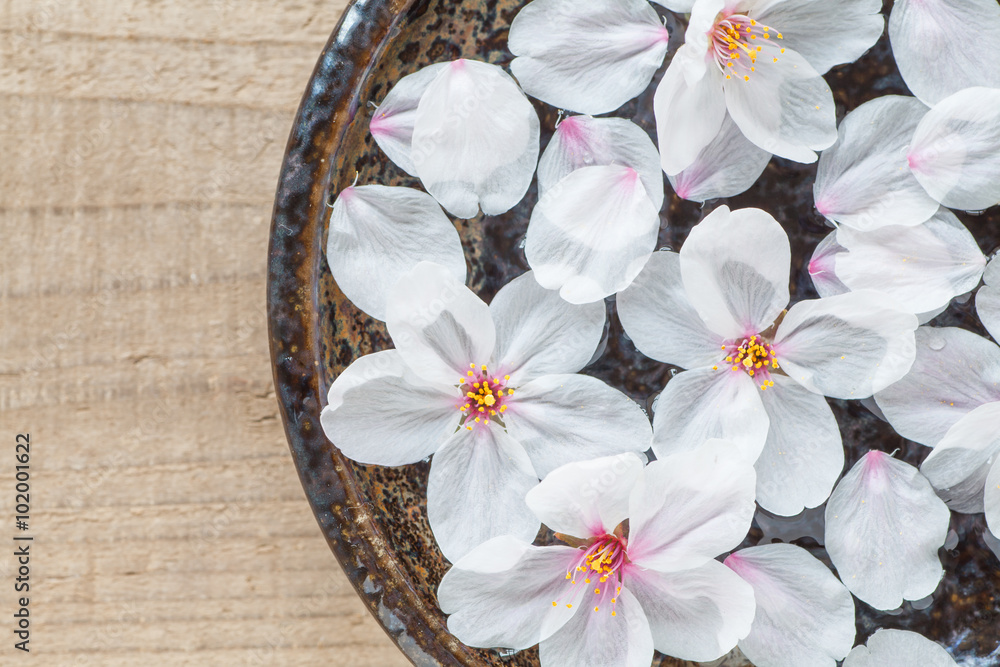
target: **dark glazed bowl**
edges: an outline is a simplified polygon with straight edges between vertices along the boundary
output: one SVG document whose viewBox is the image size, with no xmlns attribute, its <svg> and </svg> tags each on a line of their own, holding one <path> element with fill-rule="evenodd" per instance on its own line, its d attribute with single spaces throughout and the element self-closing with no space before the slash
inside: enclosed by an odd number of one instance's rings
<svg viewBox="0 0 1000 667">
<path fill-rule="evenodd" d="M 292 130 L 276 196 L 269 255 L 268 308 L 274 379 L 289 442 L 303 486 L 329 545 L 363 600 L 407 657 L 420 667 L 441 665 L 537 667 L 536 649 L 511 655 L 467 648 L 447 632 L 446 619 L 437 607 L 435 589 L 448 566 L 436 548 L 426 519 L 424 499 L 428 463 L 392 468 L 361 466 L 345 459 L 323 434 L 319 418 L 332 380 L 357 357 L 392 346 L 383 325 L 361 314 L 341 293 L 331 278 L 325 256 L 328 202 L 353 181 L 420 187 L 418 182 L 388 162 L 368 134 L 369 102 L 378 102 L 400 77 L 434 62 L 466 56 L 504 65 L 512 58 L 506 48 L 507 27 L 524 0 L 355 0 L 344 14 L 321 57 L 306 92 Z M 879 627 L 913 629 L 951 648 L 957 656 L 986 656 L 997 648 L 1000 619 L 1000 583 L 996 562 L 982 540 L 982 518 L 955 515 L 953 522 L 960 546 L 941 555 L 948 574 L 929 607 L 904 607 L 902 615 L 884 614 L 858 603 L 858 644 Z M 766 209 L 785 225 L 793 247 L 792 301 L 816 297 L 803 263 L 828 230 L 813 209 L 811 189 L 816 167 L 774 160 L 751 191 L 724 203 L 734 208 L 753 206 Z M 533 186 L 523 202 L 508 214 L 457 222 L 470 266 L 470 286 L 488 301 L 504 283 L 528 269 L 520 246 L 536 196 Z M 584 372 L 603 379 L 648 406 L 676 370 L 641 356 L 623 335 L 611 305 L 609 336 L 604 356 Z M 906 95 L 884 38 L 874 50 L 854 66 L 834 69 L 828 76 L 841 114 L 887 92 Z M 848 467 L 869 449 L 901 450 L 901 458 L 917 465 L 927 451 L 901 438 L 857 403 L 830 401 L 844 434 Z M 667 195 L 659 247 L 677 247 L 702 214 L 701 207 Z M 995 207 L 984 217 L 961 216 L 987 252 L 1000 246 L 1000 218 Z M 631 118 L 652 134 L 651 98 L 651 89 L 616 114 Z M 970 304 L 955 306 L 935 324 L 968 328 L 983 334 Z M 779 531 L 830 564 L 820 542 L 799 530 L 802 520 Z M 754 525 L 747 546 L 774 534 L 774 518 Z M 546 144 L 556 121 L 555 111 L 537 103 Z M 682 39 L 682 28 L 665 12 L 674 48 Z M 657 656 L 653 667 L 673 667 L 692 664 Z M 746 664 L 738 658 L 729 658 L 727 667 Z"/>
</svg>

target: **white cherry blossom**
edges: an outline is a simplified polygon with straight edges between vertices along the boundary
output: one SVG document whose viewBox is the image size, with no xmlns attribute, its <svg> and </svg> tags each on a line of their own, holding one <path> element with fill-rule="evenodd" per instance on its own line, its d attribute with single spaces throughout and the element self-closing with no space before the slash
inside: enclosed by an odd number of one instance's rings
<svg viewBox="0 0 1000 667">
<path fill-rule="evenodd" d="M 427 491 L 428 521 L 445 556 L 454 561 L 476 546 L 498 535 L 512 535 L 530 541 L 540 525 L 524 502 L 524 494 L 553 469 L 565 463 L 626 451 L 645 452 L 651 437 L 649 421 L 637 404 L 596 378 L 574 374 L 588 363 L 602 338 L 606 313 L 603 303 L 575 307 L 540 287 L 529 272 L 502 288 L 489 307 L 440 265 L 423 262 L 401 278 L 389 295 L 386 324 L 396 348 L 360 357 L 334 381 L 321 419 L 325 434 L 347 457 L 361 463 L 393 466 L 411 464 L 433 455 Z"/>
<path fill-rule="evenodd" d="M 699 662 L 719 659 L 749 633 L 755 608 L 753 588 L 713 557 L 738 545 L 747 534 L 754 511 L 754 472 L 749 463 L 729 455 L 727 443 L 709 440 L 696 449 L 644 466 L 637 455 L 627 454 L 559 467 L 527 495 L 527 504 L 566 546 L 534 546 L 510 536 L 495 539 L 470 552 L 445 575 L 438 590 L 439 604 L 448 617 L 448 629 L 468 646 L 524 649 L 538 643 L 542 667 L 605 667 L 609 665 L 649 667 L 655 649 L 667 655 Z"/>
<path fill-rule="evenodd" d="M 918 664 L 922 667 L 957 667 L 957 663 L 942 646 L 914 632 L 890 629 L 880 629 L 871 636 L 866 644 L 853 649 L 846 659 L 843 667 L 913 667 Z"/>
<path fill-rule="evenodd" d="M 670 379 L 655 406 L 653 448 L 658 457 L 689 449 L 710 436 L 729 439 L 746 458 L 757 461 L 758 502 L 769 511 L 788 516 L 823 503 L 843 468 L 844 455 L 839 429 L 824 396 L 847 399 L 868 397 L 902 377 L 913 363 L 916 316 L 897 309 L 888 297 L 870 290 L 797 303 L 784 313 L 789 301 L 790 248 L 787 236 L 775 218 L 757 208 L 733 211 L 721 206 L 693 228 L 679 253 L 656 252 L 633 284 L 618 295 L 618 310 L 624 329 L 640 351 L 655 360 L 689 369 Z"/>
</svg>

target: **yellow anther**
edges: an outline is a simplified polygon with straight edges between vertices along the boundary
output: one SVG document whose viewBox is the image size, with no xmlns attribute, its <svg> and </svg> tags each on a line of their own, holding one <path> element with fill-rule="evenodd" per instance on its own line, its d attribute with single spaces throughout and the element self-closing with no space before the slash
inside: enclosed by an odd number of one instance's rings
<svg viewBox="0 0 1000 667">
<path fill-rule="evenodd" d="M 503 405 L 505 406 L 501 406 L 500 411 L 502 413 L 506 411 L 508 407 L 509 406 Z"/>
<path fill-rule="evenodd" d="M 481 368 L 482 371 L 485 372 L 487 371 L 487 367 L 486 365 L 482 365 Z"/>
<path fill-rule="evenodd" d="M 508 381 L 510 380 L 510 376 L 505 374 L 504 379 Z"/>
<path fill-rule="evenodd" d="M 496 402 L 496 398 L 492 395 L 487 395 L 484 400 L 485 404 L 488 406 L 493 406 Z"/>
<path fill-rule="evenodd" d="M 596 589 L 595 589 L 594 593 L 596 594 L 600 594 L 600 589 L 598 588 Z"/>
<path fill-rule="evenodd" d="M 596 612 L 598 612 L 599 611 L 599 607 L 595 607 L 594 610 Z"/>
<path fill-rule="evenodd" d="M 467 430 L 472 431 L 473 429 L 473 427 L 471 426 L 466 426 Z"/>
<path fill-rule="evenodd" d="M 481 418 L 480 417 L 476 417 L 475 420 L 476 423 L 480 423 L 481 422 Z"/>
<path fill-rule="evenodd" d="M 616 616 L 616 611 L 613 610 L 611 615 L 614 617 Z"/>
<path fill-rule="evenodd" d="M 566 607 L 571 609 L 572 608 L 572 604 L 567 604 Z"/>
<path fill-rule="evenodd" d="M 466 374 L 470 377 L 472 377 L 474 375 L 473 371 L 470 371 Z"/>
<path fill-rule="evenodd" d="M 559 604 L 555 601 L 553 601 L 552 604 L 553 607 L 557 607 L 558 605 Z"/>
</svg>

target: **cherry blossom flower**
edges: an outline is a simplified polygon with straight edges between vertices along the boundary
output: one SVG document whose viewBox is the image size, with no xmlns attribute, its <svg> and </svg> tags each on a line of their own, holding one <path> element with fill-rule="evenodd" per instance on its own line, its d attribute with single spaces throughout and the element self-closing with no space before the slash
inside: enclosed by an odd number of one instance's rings
<svg viewBox="0 0 1000 667">
<path fill-rule="evenodd" d="M 428 521 L 443 552 L 453 562 L 487 539 L 508 534 L 530 541 L 540 525 L 524 503 L 524 495 L 542 477 L 563 463 L 627 451 L 641 452 L 648 449 L 651 436 L 649 420 L 636 403 L 596 378 L 574 374 L 589 363 L 602 338 L 606 316 L 604 304 L 573 306 L 540 287 L 528 272 L 502 288 L 489 307 L 440 265 L 424 262 L 402 277 L 388 296 L 386 325 L 396 348 L 360 357 L 333 382 L 321 419 L 326 435 L 347 457 L 360 463 L 393 466 L 414 463 L 432 455 L 427 494 Z"/>
<path fill-rule="evenodd" d="M 889 629 L 880 629 L 869 638 L 867 645 L 854 648 L 845 660 L 843 667 L 912 667 L 916 665 L 923 667 L 957 667 L 957 664 L 943 647 L 914 632 Z"/>
<path fill-rule="evenodd" d="M 676 175 L 693 163 L 701 151 L 720 133 L 727 111 L 746 138 L 765 151 L 800 162 L 815 162 L 817 150 L 828 148 L 837 139 L 833 95 L 821 75 L 834 66 L 857 59 L 876 42 L 883 29 L 880 0 L 847 0 L 832 11 L 824 0 L 694 0 L 684 43 L 674 56 L 658 88 L 654 102 L 664 172 Z"/>
<path fill-rule="evenodd" d="M 753 587 L 757 609 L 750 634 L 737 643 L 741 651 L 756 667 L 834 667 L 853 647 L 855 636 L 855 607 L 851 594 L 826 566 L 801 547 L 789 544 L 766 544 L 741 550 L 729 556 L 724 563 Z"/>
<path fill-rule="evenodd" d="M 559 108 L 587 114 L 599 114 L 613 111 L 645 90 L 666 56 L 669 36 L 655 11 L 646 0 L 533 0 L 522 8 L 511 24 L 508 46 L 516 56 L 510 68 L 527 93 Z"/>
<path fill-rule="evenodd" d="M 854 466 L 837 486 L 827 504 L 825 546 L 845 585 L 860 599 L 877 609 L 890 610 L 898 608 L 904 600 L 919 600 L 933 593 L 944 574 L 937 552 L 946 541 L 951 514 L 943 501 L 939 499 L 928 480 L 914 467 L 879 451 L 870 451 Z"/>
<path fill-rule="evenodd" d="M 757 208 L 733 211 L 721 206 L 692 229 L 680 252 L 656 252 L 634 283 L 618 295 L 618 312 L 625 331 L 642 353 L 656 360 L 688 369 L 671 379 L 655 404 L 653 449 L 659 457 L 689 449 L 710 436 L 728 439 L 748 460 L 757 460 L 758 502 L 768 511 L 787 516 L 823 504 L 843 468 L 844 454 L 838 426 L 824 396 L 847 399 L 868 397 L 902 377 L 913 363 L 915 316 L 895 308 L 888 297 L 870 290 L 797 303 L 784 313 L 789 300 L 790 247 L 787 236 L 775 218 Z"/>
<path fill-rule="evenodd" d="M 481 210 L 489 216 L 506 212 L 522 199 L 531 183 L 539 152 L 539 120 L 531 104 L 513 79 L 501 67 L 477 61 L 460 59 L 451 62 L 434 64 L 402 79 L 389 93 L 376 110 L 369 127 L 374 138 L 389 158 L 408 173 L 419 178 L 429 193 L 449 212 L 461 218 L 471 218 Z"/>
<path fill-rule="evenodd" d="M 610 665 L 649 667 L 654 650 L 686 660 L 711 661 L 729 652 L 750 630 L 755 605 L 752 587 L 713 557 L 738 545 L 747 534 L 754 511 L 754 471 L 748 462 L 730 455 L 728 443 L 709 441 L 695 449 L 643 466 L 639 456 L 627 454 L 559 467 L 527 495 L 527 504 L 566 546 L 534 546 L 512 537 L 497 538 L 470 552 L 445 575 L 438 590 L 439 605 L 449 617 L 448 629 L 468 646 L 524 649 L 538 643 L 542 666 L 604 667 Z"/>
</svg>

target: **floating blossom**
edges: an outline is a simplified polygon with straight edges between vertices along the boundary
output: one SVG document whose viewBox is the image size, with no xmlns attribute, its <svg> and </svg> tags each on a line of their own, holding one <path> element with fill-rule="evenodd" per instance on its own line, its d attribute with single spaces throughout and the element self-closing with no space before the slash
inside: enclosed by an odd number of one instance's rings
<svg viewBox="0 0 1000 667">
<path fill-rule="evenodd" d="M 361 463 L 393 466 L 414 463 L 433 454 L 428 483 L 428 521 L 445 556 L 454 561 L 489 538 L 507 534 L 531 540 L 540 526 L 523 501 L 524 495 L 543 476 L 562 463 L 626 451 L 646 451 L 651 435 L 649 422 L 639 406 L 598 379 L 574 374 L 588 363 L 603 336 L 605 305 L 572 306 L 539 286 L 529 272 L 502 288 L 489 307 L 441 266 L 422 262 L 399 281 L 389 296 L 386 325 L 397 348 L 361 357 L 338 377 L 330 389 L 329 404 L 322 412 L 323 431 L 345 456 Z"/>
<path fill-rule="evenodd" d="M 855 607 L 851 594 L 824 564 L 800 547 L 789 544 L 769 544 L 741 550 L 729 556 L 724 563 L 753 587 L 757 608 L 750 634 L 738 642 L 740 650 L 757 667 L 833 667 L 851 651 L 855 637 Z"/>
<path fill-rule="evenodd" d="M 653 448 L 659 458 L 691 448 L 710 436 L 733 440 L 744 456 L 757 462 L 759 504 L 770 511 L 789 516 L 825 501 L 843 467 L 843 449 L 837 424 L 824 396 L 847 399 L 867 397 L 901 378 L 913 363 L 916 316 L 897 310 L 886 296 L 866 290 L 797 304 L 785 313 L 789 298 L 790 249 L 787 236 L 775 219 L 757 208 L 733 211 L 721 206 L 692 230 L 680 253 L 656 252 L 635 282 L 618 296 L 618 312 L 624 328 L 640 351 L 656 360 L 689 369 L 670 380 L 655 407 Z"/>
<path fill-rule="evenodd" d="M 986 260 L 974 238 L 962 223 L 947 209 L 942 208 L 931 219 L 917 226 L 900 226 L 880 227 L 869 232 L 862 232 L 842 225 L 819 245 L 807 268 L 820 294 L 825 296 L 837 289 L 834 281 L 844 286 L 845 290 L 875 290 L 886 294 L 902 309 L 917 314 L 938 314 L 952 299 L 976 289 L 985 268 Z"/>
<path fill-rule="evenodd" d="M 1000 8 L 995 0 L 896 0 L 889 19 L 888 31 L 893 54 L 903 79 L 915 96 L 931 106 L 952 94 L 969 87 L 983 86 L 1000 88 L 1000 72 L 991 58 L 983 55 L 1000 53 Z"/>
<path fill-rule="evenodd" d="M 613 111 L 645 90 L 666 56 L 670 35 L 647 0 L 533 0 L 521 9 L 511 24 L 508 46 L 515 57 L 510 68 L 527 93 L 556 107 L 587 114 L 599 114 Z"/>
<path fill-rule="evenodd" d="M 771 154 L 750 142 L 727 113 L 719 134 L 698 155 L 694 162 L 678 174 L 668 175 L 669 180 L 676 193 L 681 198 L 702 203 L 710 199 L 735 196 L 744 192 L 755 183 L 769 163 Z M 740 155 L 739 159 L 732 158 Z"/>
<path fill-rule="evenodd" d="M 843 667 L 912 667 L 916 665 L 923 667 L 957 667 L 956 663 L 943 647 L 914 632 L 898 630 L 880 629 L 868 639 L 867 646 L 859 646 L 853 649 L 846 659 Z"/>
<path fill-rule="evenodd" d="M 408 173 L 418 176 L 429 193 L 447 210 L 458 217 L 471 218 L 481 210 L 489 216 L 506 212 L 522 199 L 531 182 L 539 151 L 539 121 L 534 109 L 514 80 L 500 67 L 482 62 L 460 59 L 449 63 L 436 64 L 400 81 L 377 109 L 370 124 L 371 133 L 389 157 Z"/>
<path fill-rule="evenodd" d="M 929 195 L 910 170 L 907 160 L 907 152 L 918 124 L 928 111 L 928 107 L 912 97 L 884 96 L 863 104 L 846 116 L 839 128 L 837 142 L 820 156 L 814 190 L 816 209 L 830 221 L 861 231 L 870 231 L 886 226 L 915 226 L 931 218 L 938 210 L 940 204 Z"/>
<path fill-rule="evenodd" d="M 369 185 L 347 188 L 341 191 L 332 209 L 328 236 L 327 259 L 335 280 L 342 291 L 359 309 L 379 320 L 385 320 L 387 295 L 399 279 L 422 261 L 430 261 L 446 267 L 458 282 L 464 283 L 466 278 L 466 264 L 460 238 L 454 226 L 432 197 L 423 192 L 409 188 Z"/>
<path fill-rule="evenodd" d="M 876 42 L 884 27 L 879 0 L 851 0 L 839 3 L 834 11 L 822 0 L 795 2 L 697 0 L 693 3 L 684 45 L 677 51 L 657 90 L 654 101 L 663 169 L 668 174 L 678 174 L 694 162 L 701 151 L 718 135 L 727 111 L 746 137 L 763 150 L 800 162 L 814 162 L 817 150 L 828 148 L 836 139 L 835 109 L 831 91 L 821 76 L 834 65 L 854 61 Z"/>
<path fill-rule="evenodd" d="M 754 615 L 753 589 L 713 557 L 738 545 L 748 532 L 754 509 L 754 471 L 747 462 L 729 455 L 727 443 L 705 442 L 698 448 L 645 466 L 636 455 L 627 454 L 559 467 L 527 495 L 527 504 L 566 546 L 537 547 L 510 537 L 497 538 L 472 551 L 445 575 L 437 594 L 451 633 L 470 646 L 524 649 L 540 642 L 541 666 L 604 667 L 608 665 L 649 666 L 654 650 L 686 660 L 712 661 L 729 652 L 749 631 Z"/>
<path fill-rule="evenodd" d="M 948 208 L 976 211 L 988 208 L 1000 202 L 1000 122 L 1000 88 L 969 88 L 947 97 L 931 109 L 920 122 L 913 137 L 907 158 L 914 176 L 933 198 Z"/>
<path fill-rule="evenodd" d="M 928 480 L 914 467 L 879 451 L 870 451 L 853 467 L 833 491 L 826 508 L 826 548 L 845 585 L 860 599 L 877 609 L 890 610 L 898 608 L 904 600 L 919 600 L 933 593 L 944 574 L 937 554 L 947 538 L 950 516 L 948 508 L 937 496 Z"/>
</svg>

